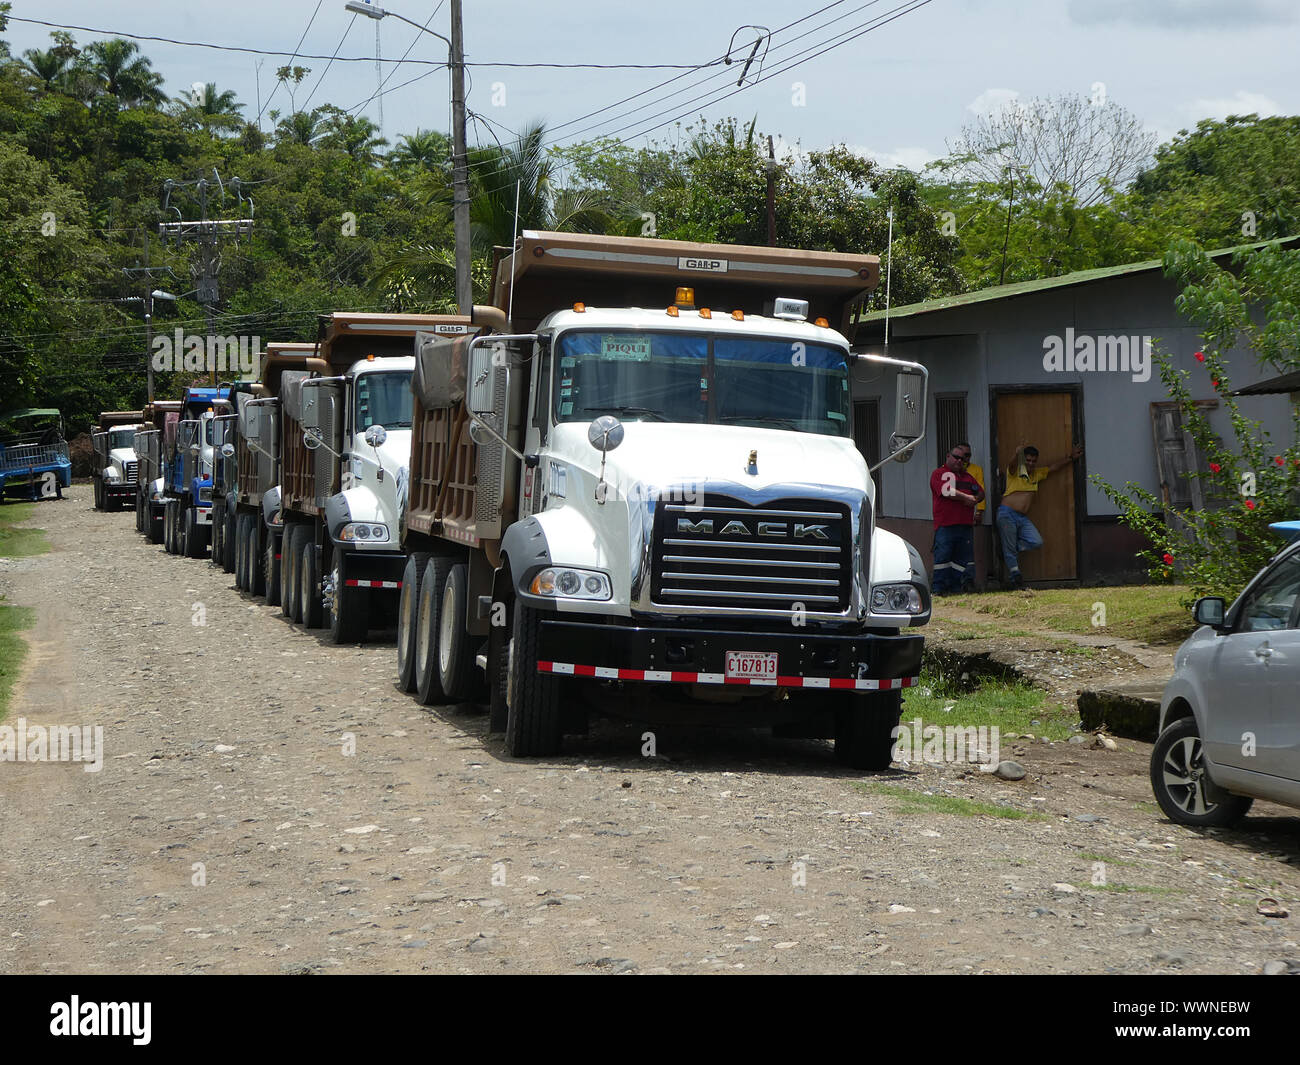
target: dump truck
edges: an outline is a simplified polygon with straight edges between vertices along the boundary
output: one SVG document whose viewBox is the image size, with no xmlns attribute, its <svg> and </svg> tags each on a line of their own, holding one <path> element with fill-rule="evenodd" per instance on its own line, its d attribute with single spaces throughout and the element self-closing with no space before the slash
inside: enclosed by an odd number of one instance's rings
<svg viewBox="0 0 1300 1065">
<path fill-rule="evenodd" d="M 53 408 L 19 408 L 0 413 L 0 503 L 4 502 L 7 493 L 19 488 L 32 500 L 62 497 L 62 489 L 71 485 L 71 460 L 65 436 L 61 411 Z"/>
<path fill-rule="evenodd" d="M 282 370 L 278 384 L 281 452 L 280 507 L 282 524 L 281 609 L 306 628 L 325 626 L 335 643 L 362 641 L 371 629 L 389 628 L 394 622 L 405 555 L 399 550 L 397 477 L 409 465 L 414 337 L 418 331 L 434 329 L 444 320 L 435 315 L 336 313 L 321 316 L 310 371 Z"/>
<path fill-rule="evenodd" d="M 133 437 L 133 448 L 137 463 L 136 529 L 155 543 L 163 543 L 165 491 L 164 471 L 165 439 L 174 439 L 181 405 L 180 401 L 150 401 L 141 412 L 141 423 Z"/>
<path fill-rule="evenodd" d="M 259 381 L 232 381 L 228 394 L 229 406 L 224 413 L 216 413 L 212 420 L 212 520 L 210 536 L 211 562 L 228 573 L 235 573 L 235 532 L 238 494 L 238 473 L 237 446 L 240 425 L 238 412 L 260 392 Z M 260 361 L 264 353 L 256 353 Z"/>
<path fill-rule="evenodd" d="M 201 559 L 207 549 L 211 525 L 212 462 L 213 418 L 228 409 L 229 385 L 189 386 L 183 396 L 173 439 L 164 439 L 164 546 L 168 553 Z"/>
<path fill-rule="evenodd" d="M 877 256 L 528 231 L 495 259 L 491 307 L 476 307 L 465 335 L 417 337 L 411 466 L 403 477 L 405 566 L 398 613 L 397 680 L 426 703 L 475 699 L 486 686 L 492 727 L 516 757 L 553 754 L 599 710 L 661 720 L 771 727 L 787 735 L 833 737 L 838 759 L 859 769 L 888 766 L 904 688 L 916 682 L 930 606 L 928 578 L 918 551 L 875 523 L 876 485 L 852 437 L 850 314 L 879 280 Z M 926 372 L 922 365 L 859 355 L 899 370 L 891 460 L 907 461 L 924 433 Z"/>
<path fill-rule="evenodd" d="M 138 461 L 134 448 L 135 433 L 141 426 L 143 411 L 125 411 L 103 412 L 98 416 L 98 427 L 91 432 L 93 496 L 95 509 L 105 510 L 117 509 L 137 496 Z"/>
<path fill-rule="evenodd" d="M 222 443 L 220 452 L 228 470 L 233 467 L 232 490 L 225 495 L 223 566 L 236 575 L 236 587 L 255 595 L 265 595 L 268 605 L 280 605 L 282 527 L 280 509 L 280 388 L 285 370 L 305 374 L 328 365 L 314 359 L 315 344 L 269 342 L 261 364 L 261 380 L 231 395 L 235 411 L 231 423 L 232 437 Z"/>
</svg>

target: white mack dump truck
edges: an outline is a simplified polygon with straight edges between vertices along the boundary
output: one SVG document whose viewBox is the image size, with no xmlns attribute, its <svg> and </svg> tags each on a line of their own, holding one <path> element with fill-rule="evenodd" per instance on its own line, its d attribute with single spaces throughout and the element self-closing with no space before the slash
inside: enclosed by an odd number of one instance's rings
<svg viewBox="0 0 1300 1065">
<path fill-rule="evenodd" d="M 873 480 L 851 436 L 850 346 L 843 333 L 852 308 L 879 279 L 878 257 L 528 231 L 496 260 L 492 307 L 475 308 L 471 337 L 417 336 L 411 466 L 403 474 L 402 544 L 407 556 L 398 615 L 398 681 L 427 704 L 475 698 L 476 666 L 486 671 L 494 730 L 504 730 L 511 755 L 556 753 L 566 732 L 582 731 L 592 710 L 655 720 L 775 727 L 782 735 L 833 736 L 838 759 L 859 769 L 887 767 L 903 689 L 917 680 L 930 600 L 927 576 L 918 553 L 900 537 L 875 527 Z M 923 434 L 926 374 L 922 366 L 871 356 L 900 369 L 892 458 L 906 460 Z"/>
</svg>

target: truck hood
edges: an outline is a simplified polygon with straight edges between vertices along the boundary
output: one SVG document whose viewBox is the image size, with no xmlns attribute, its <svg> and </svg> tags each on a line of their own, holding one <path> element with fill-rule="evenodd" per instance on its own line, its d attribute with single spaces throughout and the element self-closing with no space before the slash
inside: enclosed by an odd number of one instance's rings
<svg viewBox="0 0 1300 1065">
<path fill-rule="evenodd" d="M 748 426 L 625 422 L 624 443 L 608 454 L 605 476 L 613 496 L 649 496 L 657 489 L 710 484 L 731 484 L 758 495 L 771 486 L 811 485 L 832 486 L 875 497 L 864 459 L 851 439 Z M 599 474 L 601 454 L 587 441 L 587 424 L 562 424 L 555 429 L 554 454 L 595 475 Z M 757 452 L 755 464 L 749 465 L 751 452 Z"/>
<path fill-rule="evenodd" d="M 133 448 L 118 448 L 111 450 L 108 454 L 109 462 L 123 465 L 137 461 L 137 455 Z"/>
</svg>

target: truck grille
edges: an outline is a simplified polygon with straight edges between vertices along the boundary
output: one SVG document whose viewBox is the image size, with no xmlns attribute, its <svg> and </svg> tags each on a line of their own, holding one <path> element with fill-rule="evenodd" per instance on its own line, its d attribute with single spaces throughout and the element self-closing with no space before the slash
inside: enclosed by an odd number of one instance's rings
<svg viewBox="0 0 1300 1065">
<path fill-rule="evenodd" d="M 798 603 L 808 612 L 841 613 L 848 609 L 852 574 L 852 525 L 847 506 L 823 500 L 791 499 L 755 506 L 724 496 L 707 496 L 703 506 L 667 502 L 656 508 L 651 598 L 656 605 L 792 611 Z"/>
<path fill-rule="evenodd" d="M 125 465 L 124 479 L 123 484 L 129 486 L 134 486 L 137 484 L 138 472 L 138 462 L 127 462 Z"/>
</svg>

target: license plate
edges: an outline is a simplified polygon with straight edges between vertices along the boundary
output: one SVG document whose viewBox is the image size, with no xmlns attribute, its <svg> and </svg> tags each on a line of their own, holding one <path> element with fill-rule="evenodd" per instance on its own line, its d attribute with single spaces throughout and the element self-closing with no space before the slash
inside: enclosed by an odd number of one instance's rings
<svg viewBox="0 0 1300 1065">
<path fill-rule="evenodd" d="M 747 652 L 727 651 L 725 659 L 725 677 L 732 678 L 775 681 L 778 675 L 778 653 Z"/>
</svg>

